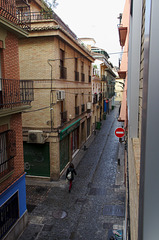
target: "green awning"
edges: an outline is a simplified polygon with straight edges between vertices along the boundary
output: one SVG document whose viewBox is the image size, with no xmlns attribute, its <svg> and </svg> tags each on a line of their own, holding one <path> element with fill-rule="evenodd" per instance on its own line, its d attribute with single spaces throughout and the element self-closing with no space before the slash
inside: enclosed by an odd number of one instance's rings
<svg viewBox="0 0 159 240">
<path fill-rule="evenodd" d="M 65 137 L 71 132 L 77 128 L 80 124 L 81 118 L 79 119 L 73 123 L 71 124 L 67 127 L 60 131 L 60 140 L 61 140 Z"/>
</svg>

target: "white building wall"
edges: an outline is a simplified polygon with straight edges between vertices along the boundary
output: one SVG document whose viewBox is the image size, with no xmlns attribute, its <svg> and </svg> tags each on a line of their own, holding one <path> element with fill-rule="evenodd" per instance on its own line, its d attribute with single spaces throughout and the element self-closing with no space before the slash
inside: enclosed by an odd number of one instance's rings
<svg viewBox="0 0 159 240">
<path fill-rule="evenodd" d="M 159 120 L 159 110 L 158 106 L 159 100 L 159 96 L 158 92 L 159 88 L 158 72 L 159 64 L 159 49 L 158 45 L 159 33 L 159 26 L 158 28 L 159 16 L 158 12 L 159 6 L 159 1 L 155 0 L 146 0 L 145 30 L 145 43 L 144 66 L 143 96 L 143 104 L 142 123 L 141 148 L 142 152 L 141 157 L 141 163 L 140 186 L 140 197 L 139 232 L 139 240 L 159 239 L 159 193 L 158 189 L 159 183 L 159 176 L 158 172 L 159 168 L 159 162 L 158 158 L 159 154 L 159 147 L 158 140 L 159 132 L 158 128 Z"/>
<path fill-rule="evenodd" d="M 129 136 L 132 138 L 138 137 L 138 114 L 139 94 L 139 89 L 140 69 L 140 57 L 141 37 L 141 33 L 142 13 L 142 0 L 134 0 L 133 3 L 133 8 L 132 15 L 130 15 L 130 31 L 129 36 L 130 42 L 129 40 L 128 69 L 128 96 L 127 94 L 128 100 L 128 112 L 129 132 Z"/>
</svg>

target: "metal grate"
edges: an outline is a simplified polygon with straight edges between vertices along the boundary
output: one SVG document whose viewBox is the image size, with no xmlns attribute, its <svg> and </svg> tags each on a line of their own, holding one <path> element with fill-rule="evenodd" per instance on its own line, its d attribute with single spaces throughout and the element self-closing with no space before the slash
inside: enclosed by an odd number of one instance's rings
<svg viewBox="0 0 159 240">
<path fill-rule="evenodd" d="M 125 211 L 125 207 L 121 205 L 106 205 L 105 207 L 104 205 L 103 211 L 103 215 L 106 216 L 111 216 L 124 217 L 125 213 L 124 215 Z"/>
<path fill-rule="evenodd" d="M 18 199 L 18 192 L 14 194 L 5 204 L 0 207 L 0 239 L 5 235 L 14 224 L 17 220 L 19 217 Z"/>
<path fill-rule="evenodd" d="M 0 133 L 0 178 L 1 178 L 6 174 L 12 170 L 14 169 L 14 158 L 16 155 L 16 143 L 15 145 L 16 139 L 15 132 L 13 130 L 9 130 L 2 133 Z"/>
<path fill-rule="evenodd" d="M 30 104 L 30 102 L 34 100 L 33 87 L 33 81 L 29 80 L 28 81 L 24 80 L 23 81 L 12 79 L 4 79 L 0 78 L 0 84 L 1 88 L 0 95 L 0 108 L 9 108 L 21 106 L 21 104 Z"/>
</svg>

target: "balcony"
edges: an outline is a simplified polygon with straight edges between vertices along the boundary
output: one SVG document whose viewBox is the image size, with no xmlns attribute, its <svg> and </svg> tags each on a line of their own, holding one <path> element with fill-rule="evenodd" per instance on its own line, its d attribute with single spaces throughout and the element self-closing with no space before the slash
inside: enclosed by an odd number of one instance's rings
<svg viewBox="0 0 159 240">
<path fill-rule="evenodd" d="M 106 81 L 107 80 L 107 76 L 103 75 L 102 76 L 102 81 Z"/>
<path fill-rule="evenodd" d="M 31 101 L 35 100 L 34 99 L 33 88 L 33 81 L 29 80 L 28 81 L 22 80 L 24 81 L 9 79 L 4 79 L 0 78 L 0 110 L 3 109 L 11 108 L 11 109 L 15 107 L 19 107 L 23 105 L 30 105 Z"/>
<path fill-rule="evenodd" d="M 79 106 L 77 107 L 75 107 L 75 116 L 78 116 L 79 114 Z"/>
<path fill-rule="evenodd" d="M 118 74 L 121 79 L 125 79 L 126 77 L 127 72 L 126 71 L 122 71 L 120 70 L 119 69 Z"/>
<path fill-rule="evenodd" d="M 16 134 L 14 131 L 10 130 L 0 133 L 1 152 L 0 165 L 0 181 L 1 183 L 6 178 L 7 174 L 9 178 L 10 175 L 9 175 L 14 169 L 14 158 L 16 155 Z"/>
<path fill-rule="evenodd" d="M 79 81 L 79 72 L 75 71 L 75 81 Z"/>
<path fill-rule="evenodd" d="M 5 1 L 7 0 L 1 0 L 0 3 L 0 17 L 2 17 L 12 23 L 24 29 L 25 30 L 29 30 L 30 28 L 30 26 L 17 17 L 17 9 L 15 3 L 15 1 L 13 0 Z"/>
<path fill-rule="evenodd" d="M 85 112 L 85 104 L 82 104 L 81 107 L 81 113 Z"/>
<path fill-rule="evenodd" d="M 93 97 L 93 104 L 96 104 L 97 102 L 97 94 L 95 93 Z"/>
<path fill-rule="evenodd" d="M 63 111 L 65 112 L 61 112 L 61 125 L 63 125 L 66 121 L 67 123 L 67 111 Z"/>
<path fill-rule="evenodd" d="M 62 66 L 60 66 L 60 79 L 67 79 L 67 68 L 66 68 Z"/>
<path fill-rule="evenodd" d="M 54 20 L 66 31 L 75 39 L 77 40 L 77 37 L 72 31 L 61 19 L 55 12 L 51 11 L 36 12 L 32 12 L 28 11 L 29 12 L 23 12 L 19 11 L 18 14 L 18 18 L 21 22 L 30 23 L 36 22 L 39 21 Z"/>
<path fill-rule="evenodd" d="M 81 73 L 81 81 L 84 82 L 85 80 L 85 74 L 83 73 Z"/>
<path fill-rule="evenodd" d="M 121 25 L 120 23 L 118 26 L 119 35 L 119 39 L 121 47 L 123 47 L 125 44 L 127 33 L 127 27 L 123 27 L 122 23 Z"/>
</svg>

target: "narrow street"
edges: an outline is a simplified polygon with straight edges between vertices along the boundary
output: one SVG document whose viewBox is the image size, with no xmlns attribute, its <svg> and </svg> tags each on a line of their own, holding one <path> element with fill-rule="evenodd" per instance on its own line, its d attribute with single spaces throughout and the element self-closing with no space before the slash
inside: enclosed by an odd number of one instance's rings
<svg viewBox="0 0 159 240">
<path fill-rule="evenodd" d="M 29 225 L 19 239 L 20 240 L 77 240 L 107 240 L 110 238 L 112 229 L 122 230 L 125 212 L 125 197 L 124 174 L 124 159 L 123 155 L 124 149 L 124 143 L 120 143 L 114 133 L 116 128 L 122 125 L 117 121 L 118 109 L 118 105 L 102 122 L 101 130 L 97 130 L 96 134 L 89 139 L 86 145 L 88 150 L 81 149 L 80 151 L 73 161 L 76 168 L 77 174 L 74 181 L 71 193 L 68 192 L 68 184 L 66 184 L 64 174 L 58 182 L 40 182 L 32 180 L 27 181 L 27 200 L 29 216 Z M 120 167 L 118 164 L 118 158 L 120 158 Z"/>
</svg>

